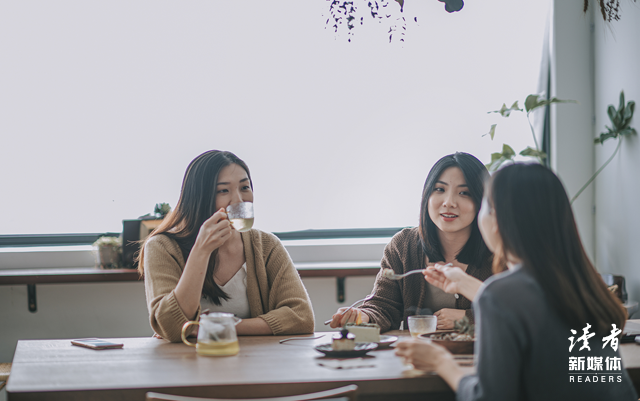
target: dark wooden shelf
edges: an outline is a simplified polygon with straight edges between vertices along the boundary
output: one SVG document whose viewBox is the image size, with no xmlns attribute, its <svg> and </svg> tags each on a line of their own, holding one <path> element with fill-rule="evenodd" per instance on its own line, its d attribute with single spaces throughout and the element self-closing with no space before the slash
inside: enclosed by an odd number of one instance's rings
<svg viewBox="0 0 640 401">
<path fill-rule="evenodd" d="M 22 269 L 0 270 L 0 285 L 48 284 L 82 283 L 101 282 L 115 282 L 138 281 L 140 278 L 136 269 L 107 269 L 85 268 L 41 268 L 39 269 Z"/>
<path fill-rule="evenodd" d="M 329 267 L 330 268 L 316 267 L 312 268 L 298 268 L 298 272 L 302 278 L 325 277 L 333 277 L 342 278 L 354 276 L 375 276 L 380 271 L 380 267 L 351 267 L 347 268 Z"/>
<path fill-rule="evenodd" d="M 133 282 L 141 280 L 136 269 L 107 269 L 85 268 L 41 268 L 39 269 L 14 269 L 0 270 L 0 285 L 60 284 L 103 282 Z M 352 276 L 372 276 L 378 273 L 381 267 L 375 267 L 370 264 L 356 265 L 352 263 L 342 264 L 331 263 L 326 265 L 316 264 L 309 266 L 302 264 L 298 269 L 301 278 L 322 277 L 335 277 L 342 278 Z"/>
</svg>

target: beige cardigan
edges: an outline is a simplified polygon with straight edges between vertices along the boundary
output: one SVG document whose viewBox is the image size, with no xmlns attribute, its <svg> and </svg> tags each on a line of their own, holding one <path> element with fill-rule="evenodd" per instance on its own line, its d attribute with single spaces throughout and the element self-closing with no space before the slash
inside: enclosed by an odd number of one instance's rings
<svg viewBox="0 0 640 401">
<path fill-rule="evenodd" d="M 264 319 L 275 335 L 312 333 L 314 329 L 314 316 L 309 296 L 289 255 L 277 237 L 272 234 L 254 229 L 241 233 L 244 246 L 247 270 L 247 293 L 252 318 L 258 317 Z M 187 321 L 199 319 L 200 310 L 193 316 L 186 316 L 177 302 L 174 291 L 185 266 L 185 261 L 178 245 L 174 240 L 164 235 L 156 235 L 148 240 L 144 249 L 144 270 L 146 297 L 151 326 L 157 334 L 172 342 L 181 342 L 181 328 Z"/>
</svg>

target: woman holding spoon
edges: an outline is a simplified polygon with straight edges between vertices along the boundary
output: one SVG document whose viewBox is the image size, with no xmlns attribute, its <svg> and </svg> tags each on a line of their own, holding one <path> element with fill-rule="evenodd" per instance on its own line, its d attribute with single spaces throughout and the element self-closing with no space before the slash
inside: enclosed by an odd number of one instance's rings
<svg viewBox="0 0 640 401">
<path fill-rule="evenodd" d="M 229 219 L 227 211 L 243 206 L 252 206 L 253 198 L 253 185 L 247 165 L 231 152 L 213 150 L 201 154 L 190 163 L 185 174 L 178 204 L 162 223 L 145 241 L 138 260 L 140 274 L 144 275 L 146 295 L 151 325 L 156 334 L 172 342 L 181 342 L 181 328 L 188 321 L 197 320 L 203 310 L 232 313 L 243 319 L 236 327 L 238 335 L 267 335 L 312 333 L 314 329 L 314 317 L 308 294 L 285 248 L 275 235 L 251 228 L 249 219 L 241 219 L 243 225 L 235 227 Z"/>
<path fill-rule="evenodd" d="M 422 340 L 401 342 L 397 346 L 396 353 L 419 370 L 436 371 L 457 393 L 457 400 L 629 400 L 639 399 L 628 375 L 620 361 L 618 343 L 626 318 L 626 313 L 619 301 L 609 290 L 589 260 L 582 246 L 568 197 L 560 181 L 550 169 L 538 164 L 513 164 L 500 169 L 488 183 L 479 217 L 479 226 L 486 244 L 495 253 L 494 272 L 507 270 L 481 284 L 455 267 L 435 265 L 424 278 L 446 291 L 460 291 L 473 298 L 477 317 L 475 354 L 477 374 L 465 375 L 448 351 L 441 347 Z M 589 360 L 599 362 L 600 366 L 589 365 Z"/>
<path fill-rule="evenodd" d="M 381 264 L 382 268 L 376 279 L 372 293 L 373 297 L 358 308 L 353 308 L 343 314 L 346 308 L 341 308 L 334 314 L 330 323 L 332 328 L 344 326 L 348 322 L 360 321 L 379 324 L 381 332 L 398 329 L 403 320 L 407 328 L 407 318 L 412 315 L 433 314 L 437 315 L 437 329 L 453 329 L 453 323 L 466 315 L 473 321 L 472 302 L 459 294 L 447 294 L 439 288 L 428 284 L 421 274 L 414 274 L 399 280 L 393 280 L 387 277 L 388 273 L 403 274 L 416 269 L 422 270 L 436 262 L 451 263 L 481 281 L 491 276 L 491 264 L 492 256 L 483 241 L 477 225 L 477 216 L 483 194 L 483 181 L 488 175 L 486 168 L 479 160 L 470 154 L 459 152 L 440 158 L 431 169 L 424 185 L 421 206 L 419 227 L 404 229 L 395 235 L 385 249 Z"/>
</svg>

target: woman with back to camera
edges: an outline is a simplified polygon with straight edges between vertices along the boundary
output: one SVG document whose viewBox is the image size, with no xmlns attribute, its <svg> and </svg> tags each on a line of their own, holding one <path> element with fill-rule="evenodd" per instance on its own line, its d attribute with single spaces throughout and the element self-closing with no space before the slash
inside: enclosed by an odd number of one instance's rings
<svg viewBox="0 0 640 401">
<path fill-rule="evenodd" d="M 236 327 L 238 335 L 267 335 L 312 333 L 314 329 L 314 318 L 308 294 L 285 248 L 274 235 L 255 229 L 240 233 L 234 229 L 227 217 L 226 206 L 242 202 L 253 202 L 253 185 L 247 165 L 231 152 L 213 150 L 201 154 L 190 163 L 185 174 L 178 204 L 157 229 L 146 239 L 139 258 L 139 272 L 144 275 L 146 295 L 151 325 L 156 334 L 172 342 L 180 342 L 182 325 L 191 320 L 198 320 L 201 310 L 208 309 L 212 312 L 230 312 L 243 319 Z"/>
<path fill-rule="evenodd" d="M 396 353 L 419 369 L 438 373 L 457 393 L 458 400 L 594 400 L 638 400 L 637 396 L 626 370 L 609 370 L 611 358 L 619 358 L 617 339 L 625 323 L 626 313 L 618 300 L 608 289 L 588 258 L 581 243 L 568 197 L 560 181 L 550 169 L 538 164 L 513 164 L 499 170 L 488 183 L 479 217 L 479 224 L 484 240 L 495 255 L 494 270 L 503 270 L 505 263 L 509 271 L 495 276 L 481 284 L 455 267 L 435 265 L 424 278 L 447 291 L 460 291 L 473 298 L 476 312 L 476 374 L 465 376 L 449 352 L 443 348 L 424 341 L 409 341 L 398 344 Z M 601 358 L 601 369 L 587 370 L 588 358 Z M 585 365 L 575 370 L 570 369 L 572 357 L 584 357 Z M 587 341 L 589 348 L 581 349 L 584 343 L 580 338 L 586 327 L 591 336 Z"/>
<path fill-rule="evenodd" d="M 476 158 L 470 154 L 458 152 L 444 157 L 437 161 L 431 169 L 424 185 L 421 204 L 419 227 L 404 229 L 395 235 L 385 249 L 381 264 L 382 269 L 376 278 L 373 290 L 374 297 L 358 308 L 353 309 L 342 315 L 345 308 L 341 308 L 332 317 L 331 328 L 340 327 L 359 318 L 363 321 L 378 324 L 381 332 L 397 329 L 404 320 L 406 329 L 408 315 L 435 314 L 438 318 L 437 329 L 453 328 L 453 323 L 467 315 L 473 322 L 473 313 L 470 300 L 456 294 L 448 294 L 440 289 L 425 282 L 422 275 L 411 275 L 398 281 L 390 280 L 383 275 L 384 269 L 390 269 L 399 274 L 418 269 L 424 269 L 430 264 L 437 262 L 451 263 L 479 280 L 484 280 L 491 275 L 491 254 L 482 240 L 477 223 L 477 216 L 483 194 L 483 181 L 488 174 L 484 165 Z"/>
</svg>

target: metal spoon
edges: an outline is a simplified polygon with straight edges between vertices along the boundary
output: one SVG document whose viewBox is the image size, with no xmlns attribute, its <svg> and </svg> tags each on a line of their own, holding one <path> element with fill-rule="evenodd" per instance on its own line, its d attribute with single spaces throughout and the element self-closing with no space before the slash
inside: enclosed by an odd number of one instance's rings
<svg viewBox="0 0 640 401">
<path fill-rule="evenodd" d="M 373 293 L 362 299 L 355 302 L 348 308 L 339 314 L 342 315 L 343 315 L 357 305 L 361 304 L 370 299 L 373 298 L 374 294 Z M 325 320 L 324 325 L 326 325 L 330 324 L 333 319 L 330 319 L 326 321 Z"/>
<path fill-rule="evenodd" d="M 417 273 L 423 273 L 425 269 L 419 269 L 417 270 L 412 270 L 406 273 L 402 274 L 397 274 L 393 273 L 389 274 L 383 274 L 383 277 L 392 280 L 399 280 L 409 275 Z"/>
<path fill-rule="evenodd" d="M 420 273 L 424 273 L 425 269 L 422 269 L 412 270 L 406 273 L 402 274 L 397 274 L 393 273 L 393 270 L 388 268 L 383 270 L 383 277 L 392 280 L 398 280 L 407 276 L 411 274 Z M 452 267 L 454 263 L 449 263 L 443 266 L 447 267 Z M 391 271 L 388 273 L 386 272 Z"/>
</svg>

